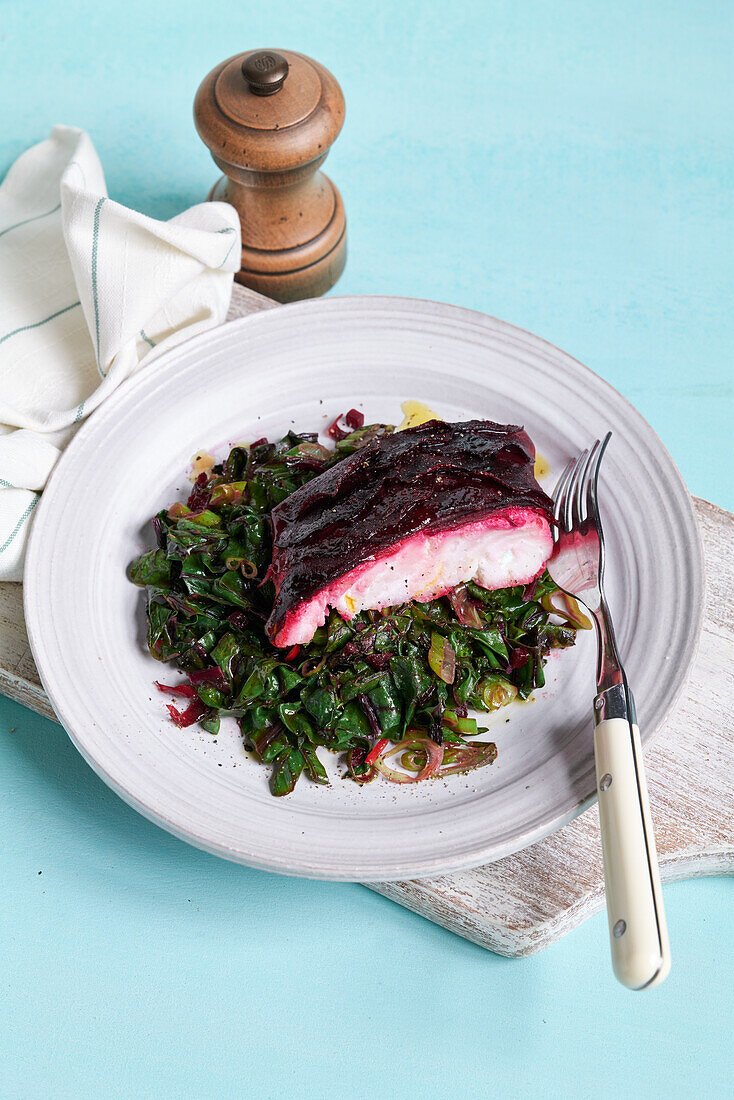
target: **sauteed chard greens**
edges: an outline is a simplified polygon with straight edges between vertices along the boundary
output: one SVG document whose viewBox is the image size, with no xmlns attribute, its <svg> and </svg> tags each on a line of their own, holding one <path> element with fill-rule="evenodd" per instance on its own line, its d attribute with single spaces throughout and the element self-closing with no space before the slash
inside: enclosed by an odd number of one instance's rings
<svg viewBox="0 0 734 1100">
<path fill-rule="evenodd" d="M 589 625 L 573 600 L 567 600 L 545 573 L 530 585 L 488 591 L 470 582 L 431 602 L 360 612 L 348 623 L 333 609 L 310 643 L 277 650 L 264 631 L 276 596 L 268 576 L 272 553 L 270 510 L 300 487 L 374 439 L 393 432 L 391 425 L 363 425 L 363 415 L 352 409 L 329 428 L 335 448 L 322 447 L 316 434 L 290 432 L 275 444 L 264 439 L 232 449 L 226 461 L 199 474 L 186 504 L 176 503 L 153 519 L 157 546 L 131 564 L 130 579 L 147 591 L 147 640 L 152 656 L 183 671 L 185 679 L 177 685 L 156 684 L 162 692 L 181 701 L 167 705 L 172 721 L 182 728 L 196 723 L 216 736 L 222 715 L 237 719 L 247 749 L 271 769 L 272 794 L 289 794 L 303 773 L 317 783 L 328 783 L 319 748 L 342 755 L 349 778 L 363 785 L 380 774 L 399 784 L 466 771 L 493 763 L 497 747 L 477 736 L 484 733 L 468 710 L 491 712 L 518 698 L 527 699 L 544 681 L 543 665 L 550 649 L 574 644 L 576 629 Z"/>
</svg>

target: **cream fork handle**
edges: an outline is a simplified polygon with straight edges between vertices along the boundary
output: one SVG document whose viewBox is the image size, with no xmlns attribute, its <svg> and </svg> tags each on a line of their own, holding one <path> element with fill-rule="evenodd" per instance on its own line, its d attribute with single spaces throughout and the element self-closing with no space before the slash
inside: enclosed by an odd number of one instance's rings
<svg viewBox="0 0 734 1100">
<path fill-rule="evenodd" d="M 613 969 L 618 980 L 628 988 L 638 990 L 652 987 L 663 982 L 670 969 L 670 952 L 653 828 L 650 814 L 638 727 L 623 718 L 610 718 L 600 722 L 595 729 L 594 738 L 599 809 L 608 919 Z"/>
</svg>

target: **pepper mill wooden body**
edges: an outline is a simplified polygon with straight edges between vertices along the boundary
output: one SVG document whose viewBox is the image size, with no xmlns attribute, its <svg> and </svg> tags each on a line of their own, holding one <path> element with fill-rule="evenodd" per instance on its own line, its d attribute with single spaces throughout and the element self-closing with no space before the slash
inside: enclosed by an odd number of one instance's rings
<svg viewBox="0 0 734 1100">
<path fill-rule="evenodd" d="M 197 130 L 224 175 L 212 188 L 208 199 L 228 201 L 239 211 L 242 233 L 242 259 L 237 281 L 280 302 L 321 295 L 338 281 L 346 261 L 346 220 L 341 196 L 331 180 L 318 170 L 343 126 L 345 107 L 340 86 L 330 72 L 314 60 L 292 51 L 261 51 L 236 55 L 213 69 L 200 85 L 193 108 Z"/>
</svg>

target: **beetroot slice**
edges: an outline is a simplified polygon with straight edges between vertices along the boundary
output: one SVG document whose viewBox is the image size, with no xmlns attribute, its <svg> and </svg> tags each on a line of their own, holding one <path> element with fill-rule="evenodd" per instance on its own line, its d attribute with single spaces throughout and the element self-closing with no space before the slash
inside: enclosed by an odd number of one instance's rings
<svg viewBox="0 0 734 1100">
<path fill-rule="evenodd" d="M 196 693 L 193 687 L 188 684 L 183 683 L 179 685 L 165 685 L 157 681 L 154 681 L 155 686 L 163 693 L 190 698 L 196 697 Z"/>
<path fill-rule="evenodd" d="M 222 690 L 229 690 L 229 685 L 223 672 L 219 667 L 212 667 L 188 672 L 190 682 L 195 685 L 200 684 L 206 684 Z"/>
<path fill-rule="evenodd" d="M 180 728 L 188 727 L 198 721 L 206 715 L 208 708 L 196 697 L 185 711 L 180 711 L 172 705 L 168 703 L 167 708 L 174 724 Z"/>
<path fill-rule="evenodd" d="M 341 414 L 326 428 L 326 433 L 333 439 L 338 442 L 344 439 L 349 433 L 344 430 L 340 425 L 339 422 L 341 418 Z"/>
<path fill-rule="evenodd" d="M 193 489 L 188 499 L 187 504 L 192 513 L 199 514 L 207 508 L 211 497 L 211 491 L 208 487 L 208 477 L 206 473 L 201 473 L 198 476 Z"/>
</svg>

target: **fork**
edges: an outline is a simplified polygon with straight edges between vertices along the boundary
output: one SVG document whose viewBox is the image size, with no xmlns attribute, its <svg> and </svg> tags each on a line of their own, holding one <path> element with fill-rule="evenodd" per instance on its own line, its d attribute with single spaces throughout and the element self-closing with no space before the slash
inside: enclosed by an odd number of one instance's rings
<svg viewBox="0 0 734 1100">
<path fill-rule="evenodd" d="M 599 468 L 612 432 L 567 464 L 554 493 L 554 523 L 557 538 L 547 569 L 557 586 L 584 604 L 594 619 L 598 639 L 597 693 L 594 704 L 594 742 L 601 836 L 612 963 L 616 978 L 630 989 L 646 989 L 662 983 L 670 970 L 670 953 L 657 857 L 633 698 L 618 653 L 610 614 L 603 591 L 604 541 L 597 500 Z"/>
</svg>

